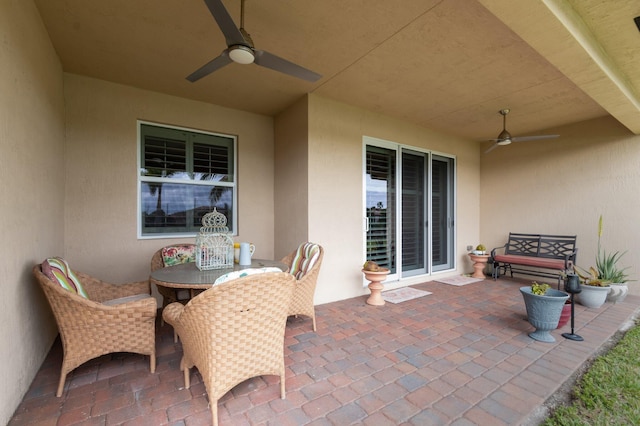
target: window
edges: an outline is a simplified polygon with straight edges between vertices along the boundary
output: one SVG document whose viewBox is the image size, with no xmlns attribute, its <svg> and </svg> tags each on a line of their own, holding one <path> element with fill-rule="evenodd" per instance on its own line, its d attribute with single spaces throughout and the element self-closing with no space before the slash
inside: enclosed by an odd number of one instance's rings
<svg viewBox="0 0 640 426">
<path fill-rule="evenodd" d="M 139 122 L 139 219 L 139 237 L 160 237 L 194 235 L 200 230 L 203 215 L 215 209 L 226 216 L 229 229 L 236 233 L 236 140 L 234 136 L 200 132 L 173 127 L 160 126 L 155 124 Z"/>
</svg>

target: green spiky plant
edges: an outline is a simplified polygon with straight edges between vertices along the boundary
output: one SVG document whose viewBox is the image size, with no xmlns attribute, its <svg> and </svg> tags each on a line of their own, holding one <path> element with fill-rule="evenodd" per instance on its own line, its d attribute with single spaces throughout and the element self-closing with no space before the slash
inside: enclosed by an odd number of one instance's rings
<svg viewBox="0 0 640 426">
<path fill-rule="evenodd" d="M 627 273 L 628 268 L 619 268 L 618 263 L 622 257 L 627 252 L 621 252 L 617 251 L 612 253 L 608 253 L 601 248 L 601 239 L 603 231 L 603 218 L 600 214 L 598 225 L 598 237 L 596 263 L 595 267 L 590 267 L 588 271 L 584 269 L 574 266 L 574 270 L 584 282 L 586 284 L 594 286 L 608 286 L 612 283 L 624 283 L 629 281 Z"/>
<path fill-rule="evenodd" d="M 596 270 L 597 268 L 599 278 L 613 283 L 623 283 L 628 280 L 628 276 L 626 273 L 627 268 L 619 268 L 617 263 L 626 252 L 622 252 L 616 251 L 617 252 L 607 254 L 606 250 L 601 250 L 600 242 L 602 234 L 603 224 L 602 214 L 599 219 L 598 250 L 598 254 L 596 260 Z"/>
</svg>

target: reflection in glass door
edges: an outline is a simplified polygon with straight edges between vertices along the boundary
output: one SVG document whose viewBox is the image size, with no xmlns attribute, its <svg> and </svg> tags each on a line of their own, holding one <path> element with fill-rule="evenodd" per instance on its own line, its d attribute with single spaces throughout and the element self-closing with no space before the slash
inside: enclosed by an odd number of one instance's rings
<svg viewBox="0 0 640 426">
<path fill-rule="evenodd" d="M 367 147 L 366 154 L 366 217 L 367 221 L 366 238 L 366 259 L 375 261 L 381 266 L 389 268 L 392 274 L 396 274 L 396 212 L 396 151 L 378 147 Z"/>
</svg>

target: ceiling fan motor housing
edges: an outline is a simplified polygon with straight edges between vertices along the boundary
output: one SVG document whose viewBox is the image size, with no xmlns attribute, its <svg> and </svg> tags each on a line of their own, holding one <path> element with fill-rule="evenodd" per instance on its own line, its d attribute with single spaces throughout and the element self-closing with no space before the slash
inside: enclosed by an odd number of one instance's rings
<svg viewBox="0 0 640 426">
<path fill-rule="evenodd" d="M 505 129 L 499 134 L 497 144 L 500 145 L 507 145 L 511 143 L 512 142 L 510 133 Z"/>
</svg>

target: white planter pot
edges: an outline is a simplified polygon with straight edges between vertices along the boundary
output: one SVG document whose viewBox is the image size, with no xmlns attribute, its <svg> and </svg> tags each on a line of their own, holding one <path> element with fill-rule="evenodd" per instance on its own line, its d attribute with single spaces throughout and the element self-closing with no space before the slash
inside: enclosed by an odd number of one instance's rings
<svg viewBox="0 0 640 426">
<path fill-rule="evenodd" d="M 607 296 L 606 301 L 608 302 L 617 303 L 623 301 L 627 295 L 628 291 L 628 285 L 625 283 L 613 283 L 610 285 L 611 289 Z"/>
<path fill-rule="evenodd" d="M 582 284 L 580 293 L 576 295 L 576 300 L 581 304 L 586 307 L 591 308 L 599 308 L 605 303 L 607 295 L 610 291 L 610 287 L 593 286 Z"/>
</svg>

